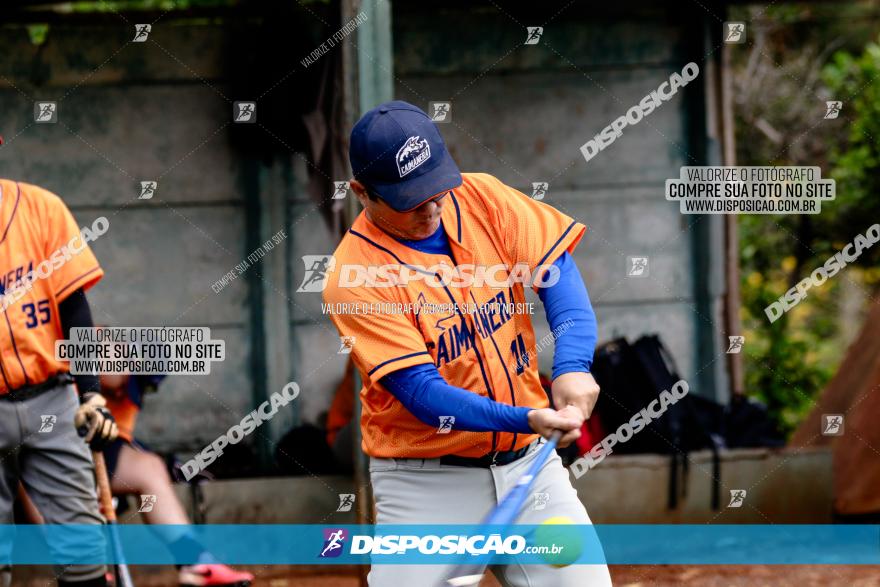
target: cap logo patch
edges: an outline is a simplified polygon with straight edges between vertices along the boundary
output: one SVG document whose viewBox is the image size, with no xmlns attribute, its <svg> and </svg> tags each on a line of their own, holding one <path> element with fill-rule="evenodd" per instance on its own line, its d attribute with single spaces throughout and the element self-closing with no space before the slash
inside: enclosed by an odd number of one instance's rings
<svg viewBox="0 0 880 587">
<path fill-rule="evenodd" d="M 403 177 L 421 165 L 431 157 L 430 148 L 426 139 L 422 139 L 418 136 L 411 136 L 407 140 L 397 153 L 396 158 L 397 165 L 400 177 Z"/>
</svg>

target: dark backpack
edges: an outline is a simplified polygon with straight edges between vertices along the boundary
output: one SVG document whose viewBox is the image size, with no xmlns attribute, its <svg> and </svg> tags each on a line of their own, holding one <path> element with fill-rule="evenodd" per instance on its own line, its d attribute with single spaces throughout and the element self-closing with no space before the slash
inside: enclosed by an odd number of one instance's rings
<svg viewBox="0 0 880 587">
<path fill-rule="evenodd" d="M 608 433 L 612 433 L 625 423 L 637 412 L 649 404 L 652 400 L 653 385 L 645 370 L 640 366 L 638 354 L 625 338 L 619 338 L 599 346 L 596 351 L 591 371 L 601 389 L 594 412 L 600 415 L 605 429 Z M 631 454 L 651 452 L 665 453 L 669 450 L 658 447 L 656 436 L 644 430 L 625 443 L 616 445 L 612 451 L 619 454 Z M 656 428 L 658 422 L 654 421 L 648 428 Z"/>
<path fill-rule="evenodd" d="M 740 395 L 734 395 L 724 413 L 724 436 L 728 448 L 781 447 L 785 444 L 784 436 L 770 418 L 764 405 Z"/>
<path fill-rule="evenodd" d="M 669 390 L 680 378 L 673 359 L 657 335 L 645 335 L 631 345 L 622 337 L 600 346 L 596 351 L 592 371 L 601 388 L 596 410 L 610 434 L 635 414 L 660 396 L 662 391 Z M 618 454 L 655 453 L 670 455 L 669 508 L 676 507 L 680 493 L 686 486 L 679 477 L 686 477 L 689 471 L 688 452 L 705 449 L 712 450 L 713 476 L 712 507 L 717 510 L 720 506 L 720 464 L 718 451 L 722 446 L 723 408 L 715 402 L 698 396 L 691 386 L 690 392 L 680 400 L 669 406 L 664 414 L 650 423 L 626 442 L 615 445 L 613 451 Z"/>
</svg>

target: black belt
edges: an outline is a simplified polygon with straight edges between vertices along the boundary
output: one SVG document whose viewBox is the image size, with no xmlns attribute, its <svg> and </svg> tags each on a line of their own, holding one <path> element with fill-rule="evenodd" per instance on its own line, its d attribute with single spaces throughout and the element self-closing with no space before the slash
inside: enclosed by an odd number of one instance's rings
<svg viewBox="0 0 880 587">
<path fill-rule="evenodd" d="M 19 387 L 4 394 L 0 394 L 0 400 L 13 401 L 25 401 L 33 398 L 51 389 L 73 382 L 72 376 L 68 373 L 62 373 L 51 377 L 41 383 L 32 385 Z"/>
<path fill-rule="evenodd" d="M 465 457 L 454 455 L 448 455 L 440 457 L 440 464 L 447 465 L 464 467 L 487 468 L 494 466 L 503 466 L 514 462 L 525 456 L 534 443 L 530 444 L 518 450 L 512 451 L 497 451 L 489 453 L 480 457 Z"/>
</svg>

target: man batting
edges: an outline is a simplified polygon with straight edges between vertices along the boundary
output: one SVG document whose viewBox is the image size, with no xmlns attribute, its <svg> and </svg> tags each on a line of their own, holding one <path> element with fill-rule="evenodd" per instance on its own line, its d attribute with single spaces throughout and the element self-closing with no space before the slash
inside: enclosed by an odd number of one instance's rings
<svg viewBox="0 0 880 587">
<path fill-rule="evenodd" d="M 98 376 L 70 376 L 68 365 L 55 359 L 55 340 L 68 337 L 72 327 L 92 327 L 92 319 L 84 292 L 102 278 L 103 271 L 80 233 L 77 223 L 59 197 L 36 186 L 0 179 L 0 342 L 0 525 L 13 523 L 13 502 L 20 480 L 47 524 L 102 524 L 97 502 L 93 463 L 89 449 L 100 450 L 116 437 L 117 427 L 99 392 Z M 59 586 L 86 587 L 106 586 L 105 566 L 96 565 L 71 565 L 57 569 Z M 0 545 L 0 553 L 8 553 L 9 545 Z M 103 553 L 103 544 L 89 545 Z M 87 431 L 83 439 L 78 435 L 77 428 Z"/>
<path fill-rule="evenodd" d="M 378 524 L 477 524 L 529 468 L 545 438 L 562 430 L 561 447 L 574 442 L 600 391 L 589 372 L 596 339 L 596 322 L 584 284 L 571 256 L 586 227 L 545 204 L 533 200 L 486 173 L 460 173 L 434 123 L 422 110 L 404 101 L 382 104 L 363 116 L 351 133 L 350 158 L 354 178 L 349 183 L 364 208 L 335 251 L 335 269 L 329 272 L 323 298 L 335 311 L 330 316 L 342 336 L 354 336 L 352 355 L 365 386 L 361 389 L 363 449 L 369 455 Z M 565 517 L 580 525 L 591 522 L 558 457 L 554 453 L 534 478 L 533 492 L 550 495 L 542 510 L 524 509 L 517 523 L 538 524 L 549 518 Z M 581 565 L 556 568 L 546 565 L 511 565 L 493 570 L 504 585 L 608 586 L 610 579 L 606 565 Z M 539 380 L 534 331 L 525 307 L 524 282 L 537 289 L 555 338 L 551 407 Z M 374 565 L 369 575 L 370 586 L 436 585 L 448 569 L 440 565 Z M 351 267 L 380 268 L 369 280 L 352 280 Z"/>
</svg>

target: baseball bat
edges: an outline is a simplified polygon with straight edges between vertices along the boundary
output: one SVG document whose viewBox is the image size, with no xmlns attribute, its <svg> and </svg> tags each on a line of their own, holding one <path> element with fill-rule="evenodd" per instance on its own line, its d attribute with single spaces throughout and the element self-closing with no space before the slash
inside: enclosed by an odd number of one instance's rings
<svg viewBox="0 0 880 587">
<path fill-rule="evenodd" d="M 556 447 L 558 442 L 562 435 L 562 431 L 555 430 L 544 445 L 528 470 L 500 502 L 485 518 L 480 524 L 484 526 L 503 527 L 511 525 L 516 519 L 525 501 L 536 476 Z M 465 587 L 478 585 L 483 576 L 487 565 L 483 563 L 479 564 L 465 564 L 457 565 L 440 586 L 445 587 Z"/>
<path fill-rule="evenodd" d="M 103 452 L 93 451 L 93 455 L 100 507 L 107 521 L 112 549 L 116 560 L 115 573 L 117 587 L 134 587 L 127 565 L 124 561 L 123 552 L 116 525 L 117 520 L 112 501 L 112 494 Z"/>
</svg>

